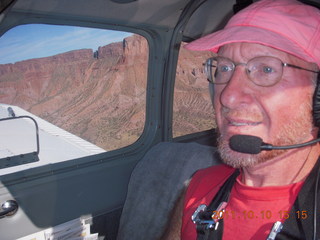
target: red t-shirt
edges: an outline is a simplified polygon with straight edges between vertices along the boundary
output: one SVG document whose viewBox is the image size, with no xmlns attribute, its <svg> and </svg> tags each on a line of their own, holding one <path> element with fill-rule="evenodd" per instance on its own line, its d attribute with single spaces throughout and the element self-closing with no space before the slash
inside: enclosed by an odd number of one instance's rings
<svg viewBox="0 0 320 240">
<path fill-rule="evenodd" d="M 250 187 L 245 185 L 240 182 L 240 175 L 232 189 L 228 205 L 223 216 L 224 222 L 223 240 L 231 240 L 236 239 L 240 240 L 259 239 L 266 239 L 273 225 L 277 221 L 283 221 L 287 218 L 296 216 L 290 216 L 289 212 L 303 184 L 303 182 L 283 186 L 271 187 Z M 181 231 L 181 240 L 196 240 L 196 231 L 195 224 L 191 221 L 191 217 L 196 208 L 201 204 L 209 205 L 215 195 L 220 187 L 233 172 L 234 169 L 225 165 L 220 165 L 198 171 L 194 176 L 188 188 L 185 200 L 184 214 Z"/>
</svg>

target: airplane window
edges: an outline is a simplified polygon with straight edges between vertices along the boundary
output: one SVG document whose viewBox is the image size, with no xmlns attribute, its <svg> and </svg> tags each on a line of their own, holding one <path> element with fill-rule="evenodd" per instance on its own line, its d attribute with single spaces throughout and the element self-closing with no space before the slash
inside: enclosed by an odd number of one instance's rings
<svg viewBox="0 0 320 240">
<path fill-rule="evenodd" d="M 214 54 L 207 52 L 196 52 L 185 49 L 182 44 L 181 50 L 180 50 L 175 82 L 173 114 L 173 137 L 177 137 L 210 129 L 215 127 L 213 111 L 208 87 L 208 83 L 205 76 L 202 65 L 206 59 Z"/>
<path fill-rule="evenodd" d="M 89 28 L 35 24 L 16 26 L 4 34 L 0 39 L 0 118 L 12 117 L 7 108 L 11 108 L 16 116 L 25 115 L 34 117 L 39 124 L 40 144 L 40 155 L 45 147 L 43 142 L 46 138 L 40 135 L 48 135 L 53 136 L 49 145 L 59 137 L 71 145 L 76 146 L 77 150 L 87 147 L 93 154 L 116 149 L 135 143 L 143 131 L 145 115 L 145 102 L 148 54 L 148 47 L 147 42 L 143 37 L 130 33 Z M 8 134 L 17 134 L 14 126 Z"/>
</svg>

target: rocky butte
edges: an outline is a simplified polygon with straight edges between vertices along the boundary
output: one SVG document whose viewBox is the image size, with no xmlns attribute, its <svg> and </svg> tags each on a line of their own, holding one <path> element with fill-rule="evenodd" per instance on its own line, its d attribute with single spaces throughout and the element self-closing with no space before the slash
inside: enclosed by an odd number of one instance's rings
<svg viewBox="0 0 320 240">
<path fill-rule="evenodd" d="M 140 135 L 144 127 L 147 70 L 148 58 L 148 46 L 145 38 L 134 35 L 119 42 L 100 47 L 94 53 L 92 49 L 84 49 L 72 51 L 44 58 L 32 59 L 14 63 L 0 65 L 0 102 L 21 107 L 34 114 L 107 150 L 115 149 L 133 143 Z M 213 127 L 213 112 L 207 91 L 207 84 L 202 71 L 202 63 L 208 55 L 191 52 L 181 49 L 177 71 L 174 106 L 174 135 L 177 136 Z"/>
</svg>

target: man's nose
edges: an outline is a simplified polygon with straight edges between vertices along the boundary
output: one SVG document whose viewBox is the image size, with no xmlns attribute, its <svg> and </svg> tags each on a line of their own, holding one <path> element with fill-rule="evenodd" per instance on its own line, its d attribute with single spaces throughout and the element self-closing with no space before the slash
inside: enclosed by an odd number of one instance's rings
<svg viewBox="0 0 320 240">
<path fill-rule="evenodd" d="M 218 95 L 220 103 L 225 107 L 232 109 L 236 108 L 240 105 L 249 104 L 252 100 L 252 92 L 251 85 L 253 84 L 248 77 L 246 73 L 246 71 L 245 66 L 238 66 L 235 70 L 228 83 L 224 85 L 217 87 Z"/>
</svg>

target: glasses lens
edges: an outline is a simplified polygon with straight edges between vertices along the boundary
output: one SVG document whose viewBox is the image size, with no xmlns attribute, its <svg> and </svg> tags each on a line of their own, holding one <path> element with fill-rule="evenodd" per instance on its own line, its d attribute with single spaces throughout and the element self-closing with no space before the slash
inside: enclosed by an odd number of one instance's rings
<svg viewBox="0 0 320 240">
<path fill-rule="evenodd" d="M 280 59 L 279 59 L 272 57 L 258 57 L 250 60 L 247 64 L 247 69 L 249 77 L 256 85 L 263 86 L 270 86 L 274 85 L 281 79 L 283 70 L 283 65 Z"/>
<path fill-rule="evenodd" d="M 221 57 L 219 57 L 215 60 L 217 60 L 217 65 L 215 75 L 215 80 L 216 84 L 224 84 L 228 82 L 232 76 L 234 71 L 235 66 L 233 62 L 229 59 Z"/>
<path fill-rule="evenodd" d="M 230 79 L 233 73 L 234 67 L 234 65 L 232 61 L 228 59 L 220 57 L 213 57 L 215 58 L 210 58 L 206 61 L 205 66 L 205 71 L 207 75 L 208 81 L 217 84 L 223 84 L 227 83 Z"/>
</svg>

